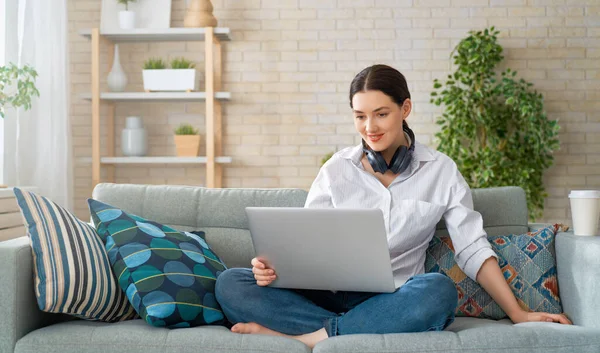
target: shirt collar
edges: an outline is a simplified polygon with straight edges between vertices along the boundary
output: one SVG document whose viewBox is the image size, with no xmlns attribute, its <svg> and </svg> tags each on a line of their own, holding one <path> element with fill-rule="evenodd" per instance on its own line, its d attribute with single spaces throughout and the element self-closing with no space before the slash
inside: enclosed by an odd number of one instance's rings
<svg viewBox="0 0 600 353">
<path fill-rule="evenodd" d="M 430 148 L 427 146 L 415 141 L 415 148 L 412 154 L 413 158 L 413 163 L 418 162 L 423 162 L 432 161 L 436 159 Z M 340 157 L 350 160 L 356 165 L 360 167 L 362 165 L 360 161 L 363 155 L 362 143 L 358 145 L 341 152 Z M 407 135 L 407 139 L 409 139 Z"/>
</svg>

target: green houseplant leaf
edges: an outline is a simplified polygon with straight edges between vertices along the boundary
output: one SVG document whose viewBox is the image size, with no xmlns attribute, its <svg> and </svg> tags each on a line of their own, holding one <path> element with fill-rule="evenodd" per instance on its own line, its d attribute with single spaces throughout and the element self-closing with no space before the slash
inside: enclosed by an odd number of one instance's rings
<svg viewBox="0 0 600 353">
<path fill-rule="evenodd" d="M 191 124 L 184 123 L 177 127 L 174 131 L 175 135 L 198 135 L 198 130 L 194 128 Z"/>
<path fill-rule="evenodd" d="M 147 70 L 156 70 L 163 69 L 167 68 L 165 63 L 162 59 L 158 58 L 150 58 L 144 62 L 144 69 Z"/>
<path fill-rule="evenodd" d="M 516 78 L 517 72 L 508 68 L 498 75 L 497 65 L 503 60 L 503 49 L 497 42 L 498 31 L 492 27 L 483 31 L 470 31 L 469 36 L 461 40 L 452 53 L 456 71 L 445 82 L 435 79 L 430 102 L 445 109 L 442 115 L 435 121 L 441 128 L 435 137 L 439 140 L 438 150 L 445 153 L 453 159 L 470 187 L 477 188 L 504 186 L 521 186 L 526 192 L 530 220 L 534 220 L 542 215 L 546 194 L 542 179 L 543 174 L 554 162 L 553 152 L 559 148 L 558 133 L 559 129 L 558 122 L 547 119 L 542 95 L 531 89 L 532 84 Z"/>
<path fill-rule="evenodd" d="M 128 11 L 128 4 L 134 2 L 138 0 L 116 0 L 117 2 L 117 3 L 125 5 L 125 9 Z"/>
<path fill-rule="evenodd" d="M 0 117 L 4 118 L 5 110 L 8 106 L 16 108 L 22 107 L 27 110 L 31 108 L 31 100 L 33 96 L 39 96 L 39 92 L 34 84 L 38 74 L 35 69 L 27 64 L 22 69 L 11 63 L 6 66 L 0 66 Z"/>
<path fill-rule="evenodd" d="M 171 68 L 174 69 L 190 69 L 195 67 L 195 65 L 193 62 L 186 59 L 182 57 L 178 58 L 176 58 L 171 61 Z"/>
</svg>

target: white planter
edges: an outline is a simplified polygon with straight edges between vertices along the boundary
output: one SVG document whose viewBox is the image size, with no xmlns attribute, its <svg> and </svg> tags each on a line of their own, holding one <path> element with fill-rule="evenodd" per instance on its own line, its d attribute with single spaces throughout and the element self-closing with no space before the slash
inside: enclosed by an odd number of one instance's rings
<svg viewBox="0 0 600 353">
<path fill-rule="evenodd" d="M 136 19 L 135 12 L 131 11 L 120 11 L 119 14 L 119 24 L 121 29 L 129 30 L 134 29 L 135 29 L 135 25 Z"/>
<path fill-rule="evenodd" d="M 144 91 L 192 91 L 196 90 L 195 69 L 162 69 L 158 70 L 143 70 L 143 75 Z"/>
</svg>

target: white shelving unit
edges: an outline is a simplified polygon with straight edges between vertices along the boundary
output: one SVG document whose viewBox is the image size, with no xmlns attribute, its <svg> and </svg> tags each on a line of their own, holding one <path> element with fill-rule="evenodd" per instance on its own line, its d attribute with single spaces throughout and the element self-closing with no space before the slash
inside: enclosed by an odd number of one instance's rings
<svg viewBox="0 0 600 353">
<path fill-rule="evenodd" d="M 155 157 L 101 157 L 101 164 L 109 165 L 120 164 L 126 165 L 129 164 L 137 165 L 148 164 L 206 164 L 208 158 L 204 157 L 183 157 L 157 156 Z M 214 158 L 216 163 L 227 164 L 232 162 L 232 157 L 222 156 Z M 92 159 L 88 157 L 81 157 L 78 162 L 85 163 L 91 163 Z"/>
<path fill-rule="evenodd" d="M 140 102 L 144 101 L 151 102 L 163 102 L 167 101 L 180 102 L 189 102 L 206 101 L 206 92 L 192 92 L 188 93 L 184 92 L 102 92 L 100 95 L 100 100 L 119 102 Z M 227 92 L 215 92 L 215 99 L 220 100 L 229 100 L 231 97 L 231 93 Z M 81 99 L 92 101 L 92 93 L 85 93 L 80 95 Z"/>
<path fill-rule="evenodd" d="M 206 164 L 208 158 L 204 157 L 104 157 L 101 159 L 101 163 L 106 164 Z M 215 160 L 216 163 L 231 163 L 233 158 L 229 157 L 216 157 Z"/>
<path fill-rule="evenodd" d="M 206 28 L 179 28 L 157 29 L 140 28 L 140 29 L 127 30 L 104 32 L 101 33 L 102 36 L 114 43 L 135 42 L 154 42 L 177 41 L 205 41 L 207 31 Z M 217 27 L 213 29 L 214 37 L 219 41 L 230 41 L 230 29 Z M 84 29 L 79 31 L 80 35 L 90 39 L 92 35 L 92 29 Z"/>
<path fill-rule="evenodd" d="M 114 182 L 115 177 L 114 168 L 119 165 L 204 164 L 206 169 L 206 188 L 222 187 L 222 165 L 233 162 L 231 157 L 222 156 L 222 115 L 221 102 L 231 99 L 231 93 L 220 91 L 222 84 L 222 55 L 221 42 L 230 40 L 230 28 L 200 28 L 139 29 L 124 31 L 102 32 L 97 28 L 80 30 L 79 34 L 91 40 L 92 53 L 91 72 L 91 92 L 79 95 L 82 99 L 91 101 L 92 109 L 92 157 L 86 159 L 92 163 L 92 188 L 100 182 L 101 166 L 107 168 L 108 180 Z M 102 42 L 109 46 L 109 63 L 114 55 L 114 44 L 119 43 L 150 42 L 163 42 L 167 41 L 205 41 L 205 86 L 203 92 L 100 92 L 100 46 Z M 206 156 L 192 157 L 159 156 L 155 157 L 115 157 L 115 131 L 114 127 L 115 105 L 120 102 L 204 102 L 206 106 L 206 130 Z M 100 156 L 100 104 L 109 105 L 107 120 L 107 137 L 108 156 Z"/>
</svg>

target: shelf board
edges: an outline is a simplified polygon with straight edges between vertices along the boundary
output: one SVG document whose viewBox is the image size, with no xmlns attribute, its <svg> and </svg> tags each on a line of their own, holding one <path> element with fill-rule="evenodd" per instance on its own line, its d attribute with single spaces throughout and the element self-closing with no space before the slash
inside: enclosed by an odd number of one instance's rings
<svg viewBox="0 0 600 353">
<path fill-rule="evenodd" d="M 106 164 L 110 165 L 117 164 L 206 164 L 207 158 L 203 156 L 195 157 L 186 157 L 164 156 L 159 156 L 155 157 L 101 157 L 101 164 Z M 224 156 L 215 157 L 216 163 L 223 164 L 227 164 L 232 163 L 232 157 Z M 91 157 L 83 157 L 78 159 L 85 163 L 91 163 L 92 161 Z"/>
<path fill-rule="evenodd" d="M 101 164 L 205 164 L 208 158 L 204 157 L 175 157 L 168 156 L 164 157 L 101 157 Z M 216 157 L 215 159 L 216 163 L 232 163 L 232 157 L 225 157 Z"/>
<path fill-rule="evenodd" d="M 154 101 L 160 102 L 161 101 L 169 101 L 192 102 L 206 99 L 206 92 L 126 92 L 104 92 L 100 94 L 100 100 L 127 102 Z M 220 100 L 227 100 L 231 99 L 231 92 L 215 92 L 215 99 Z M 80 95 L 82 99 L 91 101 L 92 98 L 91 93 L 85 93 Z"/>
<path fill-rule="evenodd" d="M 162 29 L 138 28 L 131 30 L 117 30 L 106 32 L 101 32 L 100 34 L 115 43 L 128 42 L 153 42 L 176 41 L 205 41 L 205 28 L 172 28 Z M 214 30 L 215 36 L 221 41 L 227 41 L 231 40 L 230 35 L 230 28 L 216 27 Z M 91 38 L 92 29 L 84 29 L 79 31 L 79 34 L 87 38 Z"/>
</svg>

